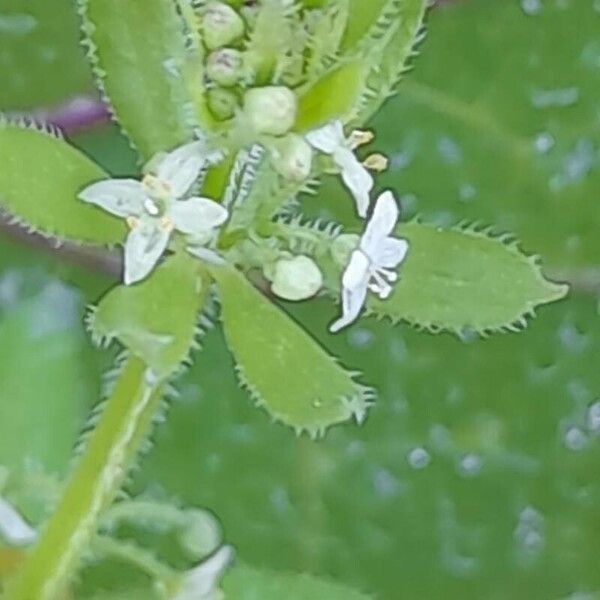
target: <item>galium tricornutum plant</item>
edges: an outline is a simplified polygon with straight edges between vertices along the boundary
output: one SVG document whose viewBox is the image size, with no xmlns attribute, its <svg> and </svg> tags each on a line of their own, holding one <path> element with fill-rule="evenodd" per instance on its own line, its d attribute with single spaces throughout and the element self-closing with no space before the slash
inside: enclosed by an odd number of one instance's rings
<svg viewBox="0 0 600 600">
<path fill-rule="evenodd" d="M 4 600 L 46 600 L 65 597 L 80 562 L 111 553 L 133 562 L 155 579 L 157 594 L 169 599 L 218 598 L 218 579 L 230 562 L 232 551 L 221 543 L 208 515 L 142 500 L 115 501 L 138 452 L 165 411 L 163 400 L 190 361 L 203 359 L 198 342 L 203 329 L 220 320 L 241 384 L 272 419 L 317 438 L 331 426 L 353 419 L 362 423 L 377 393 L 337 361 L 277 305 L 276 298 L 300 303 L 323 295 L 339 303 L 339 313 L 329 329 L 336 334 L 366 314 L 410 324 L 429 332 L 482 333 L 520 329 L 536 306 L 563 297 L 566 288 L 544 280 L 536 258 L 525 256 L 510 238 L 465 225 L 443 230 L 416 221 L 402 223 L 397 191 L 379 188 L 376 173 L 387 168 L 387 157 L 364 149 L 377 140 L 367 123 L 384 102 L 392 97 L 422 34 L 426 0 L 267 0 L 222 2 L 181 0 L 78 0 L 85 43 L 103 97 L 139 155 L 140 173 L 134 177 L 114 178 L 63 139 L 57 130 L 33 122 L 4 119 L 0 125 L 0 207 L 20 224 L 56 239 L 97 246 L 123 245 L 123 281 L 91 308 L 86 322 L 93 339 L 100 344 L 118 343 L 124 349 L 105 399 L 90 419 L 71 473 L 53 513 L 36 533 L 7 501 L 0 504 L 0 532 L 15 545 L 32 545 L 24 563 L 5 587 Z M 111 538 L 111 522 L 130 519 L 199 532 L 190 554 L 199 565 L 184 573 L 173 570 L 143 549 Z M 301 211 L 304 197 L 316 193 L 324 176 L 338 178 L 356 218 L 353 227 L 312 220 Z"/>
</svg>

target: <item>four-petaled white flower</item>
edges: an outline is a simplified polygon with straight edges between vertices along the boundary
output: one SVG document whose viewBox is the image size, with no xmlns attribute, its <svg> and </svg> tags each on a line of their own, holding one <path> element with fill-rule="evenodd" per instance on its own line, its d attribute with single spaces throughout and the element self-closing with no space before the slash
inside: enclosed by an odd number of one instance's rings
<svg viewBox="0 0 600 600">
<path fill-rule="evenodd" d="M 370 194 L 374 185 L 373 178 L 366 168 L 354 154 L 352 141 L 345 138 L 342 121 L 335 121 L 325 126 L 310 132 L 306 135 L 306 139 L 310 145 L 322 152 L 331 156 L 334 162 L 341 172 L 341 176 L 345 184 L 352 194 L 355 200 L 358 213 L 360 217 L 366 217 L 370 202 Z"/>
<path fill-rule="evenodd" d="M 335 333 L 355 321 L 365 303 L 368 289 L 383 299 L 388 298 L 392 291 L 391 283 L 395 282 L 398 277 L 395 270 L 404 259 L 408 251 L 408 244 L 405 240 L 391 237 L 399 217 L 399 210 L 393 194 L 388 191 L 378 197 L 372 216 L 367 225 L 358 247 L 352 252 L 351 257 L 342 277 L 342 316 L 330 326 L 330 331 Z"/>
<path fill-rule="evenodd" d="M 200 245 L 207 243 L 213 235 L 215 230 L 228 219 L 228 210 L 209 198 L 187 196 L 205 163 L 210 160 L 201 142 L 192 142 L 160 157 L 158 161 L 151 161 L 154 173 L 146 175 L 141 181 L 130 179 L 114 179 L 97 182 L 84 189 L 79 196 L 84 201 L 98 206 L 114 215 L 126 219 L 130 229 L 125 244 L 125 284 L 129 285 L 145 278 L 153 269 L 167 248 L 173 229 L 191 237 L 193 244 Z"/>
</svg>

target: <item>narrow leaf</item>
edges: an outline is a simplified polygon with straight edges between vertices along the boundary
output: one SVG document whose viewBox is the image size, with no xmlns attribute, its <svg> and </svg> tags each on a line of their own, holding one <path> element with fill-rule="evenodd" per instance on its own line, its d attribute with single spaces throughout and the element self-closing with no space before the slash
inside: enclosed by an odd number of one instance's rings
<svg viewBox="0 0 600 600">
<path fill-rule="evenodd" d="M 144 160 L 149 159 L 153 154 L 170 149 L 186 141 L 191 135 L 188 125 L 189 107 L 187 103 L 186 87 L 182 73 L 185 57 L 183 26 L 173 2 L 162 0 L 78 0 L 89 57 L 100 87 L 120 124 Z"/>
<path fill-rule="evenodd" d="M 387 98 L 393 94 L 406 68 L 406 64 L 420 38 L 427 2 L 426 0 L 388 0 L 379 17 L 373 26 L 369 34 L 361 43 L 361 53 L 369 63 L 370 71 L 367 81 L 368 90 L 361 102 L 359 122 L 363 123 L 370 119 L 380 108 Z"/>
<path fill-rule="evenodd" d="M 305 431 L 314 436 L 322 434 L 329 426 L 346 421 L 353 416 L 359 421 L 364 418 L 372 392 L 354 381 L 352 374 L 347 372 L 309 335 L 251 285 L 242 274 L 231 268 L 214 268 L 212 273 L 218 285 L 222 307 L 222 320 L 227 343 L 236 363 L 239 376 L 259 406 L 263 406 L 273 418 L 295 428 L 298 432 Z"/>
<path fill-rule="evenodd" d="M 186 254 L 178 254 L 165 261 L 150 278 L 135 286 L 119 286 L 106 295 L 92 314 L 89 320 L 92 334 L 99 339 L 111 340 L 116 338 L 135 355 L 143 359 L 159 377 L 169 375 L 186 359 L 194 341 L 198 313 L 202 307 L 206 291 L 199 272 L 199 263 Z"/>
<path fill-rule="evenodd" d="M 403 320 L 432 331 L 449 330 L 458 333 L 470 330 L 483 334 L 496 331 L 522 329 L 526 324 L 526 317 L 533 316 L 536 306 L 559 300 L 566 295 L 569 287 L 545 280 L 536 257 L 528 256 L 521 252 L 516 243 L 475 229 L 445 230 L 413 222 L 400 226 L 398 234 L 410 242 L 409 254 L 401 269 L 400 278 L 391 297 L 386 300 L 372 300 L 369 305 L 370 310 L 377 315 L 390 317 L 394 321 Z"/>
<path fill-rule="evenodd" d="M 96 208 L 79 201 L 76 196 L 89 183 L 106 177 L 106 173 L 82 153 L 70 145 L 56 132 L 23 124 L 0 120 L 0 210 L 7 212 L 29 229 L 48 235 L 84 243 L 114 245 L 125 237 L 126 229 L 123 222 Z"/>
<path fill-rule="evenodd" d="M 363 61 L 352 61 L 337 67 L 326 73 L 308 88 L 300 98 L 297 122 L 296 127 L 297 131 L 304 132 L 318 127 L 336 119 L 347 121 L 354 117 L 353 109 L 357 104 L 365 84 L 366 69 Z"/>
<path fill-rule="evenodd" d="M 259 570 L 241 565 L 232 568 L 224 578 L 223 589 L 227 598 L 234 598 L 238 600 L 279 600 L 283 598 L 291 600 L 367 600 L 371 597 L 339 584 L 316 578 L 306 574 L 286 574 Z"/>
</svg>

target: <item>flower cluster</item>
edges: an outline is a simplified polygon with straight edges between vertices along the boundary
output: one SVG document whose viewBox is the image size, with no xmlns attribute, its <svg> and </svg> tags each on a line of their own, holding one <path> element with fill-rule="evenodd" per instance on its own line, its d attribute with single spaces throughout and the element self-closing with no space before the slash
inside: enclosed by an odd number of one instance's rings
<svg viewBox="0 0 600 600">
<path fill-rule="evenodd" d="M 126 220 L 130 230 L 124 245 L 124 283 L 129 285 L 139 282 L 149 275 L 169 246 L 175 233 L 182 237 L 188 251 L 200 259 L 218 264 L 223 261 L 216 248 L 219 230 L 229 218 L 229 211 L 215 200 L 194 195 L 194 188 L 203 169 L 215 163 L 221 156 L 208 152 L 203 142 L 197 141 L 182 146 L 169 153 L 160 155 L 151 160 L 141 181 L 130 179 L 112 179 L 95 182 L 80 193 L 80 198 Z M 389 190 L 378 197 L 362 237 L 342 235 L 351 244 L 343 260 L 347 263 L 342 278 L 342 316 L 330 326 L 330 331 L 336 332 L 352 323 L 360 314 L 369 290 L 382 299 L 389 297 L 397 277 L 395 270 L 406 257 L 408 246 L 407 241 L 391 237 L 399 218 L 399 210 L 393 195 Z M 344 183 L 354 198 L 359 217 L 366 218 L 370 208 L 370 197 L 374 184 L 373 178 L 354 153 L 354 149 L 372 139 L 372 133 L 356 132 L 347 140 L 341 122 L 337 121 L 308 133 L 300 142 L 291 137 L 294 146 L 305 144 L 310 149 L 304 160 L 308 168 L 297 167 L 301 177 L 307 178 L 314 150 L 330 156 Z M 323 278 L 317 264 L 309 256 L 280 253 L 270 268 L 265 270 L 275 295 L 290 301 L 304 300 L 317 294 L 323 286 Z"/>
</svg>

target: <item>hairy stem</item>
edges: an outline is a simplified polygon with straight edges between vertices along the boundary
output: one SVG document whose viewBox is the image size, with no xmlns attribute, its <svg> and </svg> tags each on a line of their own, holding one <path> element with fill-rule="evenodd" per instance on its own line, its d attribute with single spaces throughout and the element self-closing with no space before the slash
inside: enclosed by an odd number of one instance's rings
<svg viewBox="0 0 600 600">
<path fill-rule="evenodd" d="M 64 597 L 65 588 L 78 565 L 81 555 L 96 532 L 98 521 L 102 513 L 112 502 L 120 489 L 142 441 L 147 436 L 161 399 L 162 385 L 152 380 L 144 363 L 138 358 L 129 358 L 124 367 L 99 421 L 92 434 L 65 488 L 56 510 L 44 527 L 39 541 L 12 582 L 8 584 L 4 600 L 57 600 Z"/>
</svg>

